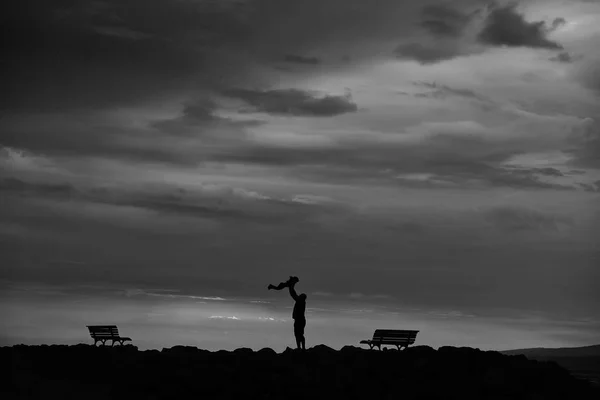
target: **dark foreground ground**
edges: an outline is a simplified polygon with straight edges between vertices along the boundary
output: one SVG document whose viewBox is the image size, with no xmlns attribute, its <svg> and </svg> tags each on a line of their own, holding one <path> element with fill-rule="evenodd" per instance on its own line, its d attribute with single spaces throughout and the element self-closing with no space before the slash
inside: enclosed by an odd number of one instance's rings
<svg viewBox="0 0 600 400">
<path fill-rule="evenodd" d="M 600 399 L 600 392 L 585 381 L 577 379 L 556 363 L 531 360 L 522 355 L 507 355 L 468 348 L 441 347 L 438 351 L 426 346 L 416 346 L 403 351 L 373 351 L 345 346 L 340 352 L 321 345 L 302 352 L 287 350 L 279 355 L 269 348 L 255 352 L 249 349 L 211 352 L 191 347 L 176 346 L 171 349 L 139 351 L 133 346 L 97 348 L 89 345 L 63 346 L 28 346 L 0 347 L 0 360 L 9 366 L 8 374 L 3 374 L 0 395 L 3 399 L 28 398 L 61 399 L 105 399 L 118 398 L 139 399 L 187 398 L 218 399 L 497 399 Z"/>
</svg>

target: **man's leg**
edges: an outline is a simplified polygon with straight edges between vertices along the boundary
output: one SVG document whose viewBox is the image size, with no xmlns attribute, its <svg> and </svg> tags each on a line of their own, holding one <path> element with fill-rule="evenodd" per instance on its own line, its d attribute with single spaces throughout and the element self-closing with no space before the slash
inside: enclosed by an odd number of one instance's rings
<svg viewBox="0 0 600 400">
<path fill-rule="evenodd" d="M 304 332 L 306 324 L 306 320 L 303 320 L 301 330 L 301 341 L 302 349 L 305 350 L 305 339 Z"/>
<path fill-rule="evenodd" d="M 302 335 L 300 328 L 300 321 L 298 320 L 294 320 L 294 334 L 297 346 L 297 349 L 301 349 L 301 345 Z"/>
<path fill-rule="evenodd" d="M 305 344 L 304 329 L 306 324 L 306 320 L 302 319 L 299 319 L 294 321 L 294 332 L 298 349 L 305 349 Z"/>
</svg>

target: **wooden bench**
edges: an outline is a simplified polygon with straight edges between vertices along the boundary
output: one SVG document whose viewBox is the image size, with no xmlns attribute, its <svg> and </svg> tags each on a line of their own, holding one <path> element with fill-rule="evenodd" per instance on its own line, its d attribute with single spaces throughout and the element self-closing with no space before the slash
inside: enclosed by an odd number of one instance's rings
<svg viewBox="0 0 600 400">
<path fill-rule="evenodd" d="M 369 345 L 371 349 L 378 347 L 380 351 L 382 345 L 395 345 L 399 351 L 400 347 L 405 348 L 414 343 L 418 332 L 413 330 L 387 330 L 379 329 L 375 331 L 371 340 L 363 340 L 359 343 Z"/>
<path fill-rule="evenodd" d="M 119 342 L 122 346 L 124 341 L 131 341 L 132 339 L 128 337 L 123 337 L 119 336 L 118 328 L 114 325 L 103 325 L 99 326 L 86 326 L 89 330 L 91 336 L 94 340 L 95 347 L 99 341 L 104 345 L 108 340 L 112 340 L 112 346 L 114 346 L 115 342 Z"/>
</svg>

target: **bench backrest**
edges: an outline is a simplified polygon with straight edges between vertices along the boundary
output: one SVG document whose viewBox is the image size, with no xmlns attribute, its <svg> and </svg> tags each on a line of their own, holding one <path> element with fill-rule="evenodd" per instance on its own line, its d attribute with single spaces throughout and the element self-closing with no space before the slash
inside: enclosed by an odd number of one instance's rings
<svg viewBox="0 0 600 400">
<path fill-rule="evenodd" d="M 403 344 L 409 345 L 414 343 L 417 335 L 419 331 L 409 330 L 389 330 L 379 329 L 374 332 L 372 341 L 379 342 L 385 342 L 391 344 Z"/>
<path fill-rule="evenodd" d="M 101 338 L 108 337 L 106 338 L 115 337 L 119 337 L 118 327 L 114 325 L 103 325 L 101 326 L 87 326 L 89 330 L 91 337 L 96 338 Z"/>
</svg>

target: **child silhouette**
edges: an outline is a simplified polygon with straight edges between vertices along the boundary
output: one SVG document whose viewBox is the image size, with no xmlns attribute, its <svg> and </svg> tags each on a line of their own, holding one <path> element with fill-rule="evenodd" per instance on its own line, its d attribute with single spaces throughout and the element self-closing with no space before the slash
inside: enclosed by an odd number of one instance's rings
<svg viewBox="0 0 600 400">
<path fill-rule="evenodd" d="M 299 282 L 299 281 L 298 277 L 292 276 L 290 276 L 288 280 L 284 282 L 279 283 L 277 286 L 270 284 L 268 286 L 268 290 L 281 290 L 292 285 L 294 285 Z"/>
</svg>

